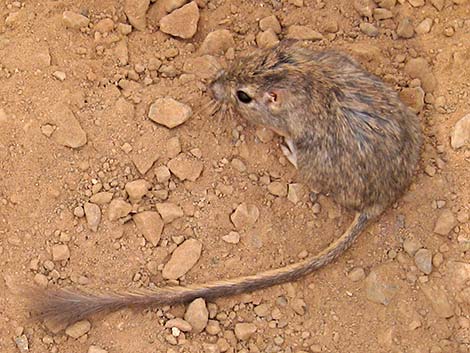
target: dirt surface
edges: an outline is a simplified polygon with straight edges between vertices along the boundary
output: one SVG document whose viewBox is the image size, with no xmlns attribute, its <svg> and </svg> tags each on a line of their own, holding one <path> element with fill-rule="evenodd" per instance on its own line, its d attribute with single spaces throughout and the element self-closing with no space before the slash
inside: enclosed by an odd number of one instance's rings
<svg viewBox="0 0 470 353">
<path fill-rule="evenodd" d="M 161 32 L 160 19 L 186 1 L 129 2 L 117 1 L 19 1 L 1 0 L 0 7 L 0 352 L 113 352 L 358 352 L 470 352 L 470 177 L 468 140 L 458 143 L 458 136 L 468 135 L 468 124 L 456 123 L 470 112 L 470 3 L 464 0 L 354 1 L 270 1 L 200 0 L 161 22 L 161 29 L 180 37 Z M 307 37 L 306 45 L 315 48 L 342 48 L 368 68 L 400 91 L 404 100 L 418 111 L 426 136 L 421 168 L 410 191 L 357 241 L 353 248 L 332 265 L 300 281 L 250 294 L 195 305 L 160 308 L 143 310 L 125 310 L 95 317 L 58 334 L 29 319 L 29 308 L 17 291 L 28 284 L 53 287 L 78 287 L 89 290 L 121 289 L 195 283 L 238 276 L 289 264 L 318 251 L 341 234 L 353 217 L 324 196 L 312 200 L 279 149 L 281 139 L 233 117 L 212 116 L 201 108 L 207 100 L 206 84 L 217 68 L 259 45 L 269 45 L 286 36 Z M 152 227 L 137 226 L 136 214 L 155 210 Z M 163 97 L 173 98 L 162 115 L 155 109 L 149 118 L 150 105 Z M 230 217 L 241 203 L 249 205 L 237 221 Z M 221 28 L 212 41 L 206 35 Z"/>
</svg>

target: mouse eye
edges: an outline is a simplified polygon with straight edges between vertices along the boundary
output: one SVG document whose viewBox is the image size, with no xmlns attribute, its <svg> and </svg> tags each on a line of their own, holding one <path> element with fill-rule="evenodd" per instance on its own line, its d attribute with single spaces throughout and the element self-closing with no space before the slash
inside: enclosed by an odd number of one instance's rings
<svg viewBox="0 0 470 353">
<path fill-rule="evenodd" d="M 246 104 L 251 102 L 252 100 L 252 98 L 245 92 L 241 90 L 238 90 L 236 93 L 237 98 L 241 101 L 241 102 Z"/>
</svg>

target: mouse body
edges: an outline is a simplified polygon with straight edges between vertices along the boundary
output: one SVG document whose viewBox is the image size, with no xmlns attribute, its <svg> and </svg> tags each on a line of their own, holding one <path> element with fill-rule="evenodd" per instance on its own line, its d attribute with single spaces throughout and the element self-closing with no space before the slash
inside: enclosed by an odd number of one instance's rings
<svg viewBox="0 0 470 353">
<path fill-rule="evenodd" d="M 238 60 L 226 71 L 221 72 L 209 86 L 217 106 L 232 109 L 249 122 L 269 128 L 284 137 L 283 153 L 296 168 L 307 186 L 333 196 L 337 203 L 356 213 L 353 221 L 343 235 L 317 254 L 292 265 L 248 276 L 186 287 L 176 286 L 130 292 L 88 293 L 71 289 L 36 289 L 30 292 L 37 317 L 69 324 L 98 312 L 115 310 L 129 306 L 169 305 L 188 302 L 198 298 L 211 299 L 248 292 L 297 279 L 328 264 L 346 250 L 362 232 L 367 225 L 398 199 L 410 184 L 419 160 L 422 136 L 418 117 L 401 102 L 396 92 L 377 77 L 368 72 L 346 54 L 332 51 L 314 51 L 303 48 L 295 41 L 285 40 L 274 48 L 257 50 L 253 54 Z"/>
</svg>

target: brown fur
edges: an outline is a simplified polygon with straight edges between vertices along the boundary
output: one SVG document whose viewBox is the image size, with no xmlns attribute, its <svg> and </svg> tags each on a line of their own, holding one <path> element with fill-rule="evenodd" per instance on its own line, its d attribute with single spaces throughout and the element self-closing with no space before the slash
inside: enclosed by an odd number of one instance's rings
<svg viewBox="0 0 470 353">
<path fill-rule="evenodd" d="M 356 218 L 342 236 L 317 255 L 293 265 L 252 276 L 188 287 L 167 287 L 130 293 L 115 293 L 93 294 L 64 290 L 38 290 L 32 292 L 33 303 L 40 317 L 64 323 L 77 321 L 97 312 L 113 310 L 128 306 L 166 305 L 187 302 L 200 297 L 209 299 L 251 291 L 297 279 L 328 264 L 348 248 L 371 220 L 378 216 L 405 191 L 410 183 L 418 161 L 421 143 L 421 132 L 417 118 L 399 99 L 396 93 L 376 77 L 367 72 L 346 55 L 333 52 L 316 52 L 299 48 L 294 42 L 286 41 L 273 49 L 261 50 L 249 57 L 238 61 L 227 73 L 223 73 L 210 85 L 215 97 L 222 104 L 235 109 L 245 119 L 272 129 L 292 142 L 297 155 L 297 165 L 300 173 L 308 185 L 333 195 L 336 201 L 348 209 L 356 211 Z M 248 105 L 237 100 L 236 90 L 243 90 L 253 99 Z"/>
</svg>

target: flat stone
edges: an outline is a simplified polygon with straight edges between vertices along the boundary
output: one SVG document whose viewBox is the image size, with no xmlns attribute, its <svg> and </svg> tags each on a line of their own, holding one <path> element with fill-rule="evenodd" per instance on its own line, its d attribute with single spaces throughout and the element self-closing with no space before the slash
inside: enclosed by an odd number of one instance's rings
<svg viewBox="0 0 470 353">
<path fill-rule="evenodd" d="M 419 35 L 425 34 L 430 32 L 433 24 L 433 20 L 430 18 L 426 18 L 418 24 L 415 29 L 415 32 Z"/>
<path fill-rule="evenodd" d="M 199 57 L 193 58 L 188 58 L 185 62 L 183 68 L 184 72 L 193 74 L 202 79 L 209 79 L 215 77 L 219 71 L 221 67 L 219 63 L 215 57 L 211 55 L 204 55 Z"/>
<path fill-rule="evenodd" d="M 205 302 L 203 298 L 198 298 L 191 302 L 188 307 L 184 316 L 184 320 L 188 322 L 191 326 L 194 333 L 199 333 L 203 331 L 207 326 L 209 313 Z"/>
<path fill-rule="evenodd" d="M 67 335 L 75 339 L 77 339 L 89 332 L 91 328 L 91 324 L 90 322 L 86 320 L 82 320 L 75 323 L 70 326 L 67 327 L 65 331 L 66 335 Z"/>
<path fill-rule="evenodd" d="M 186 154 L 181 153 L 177 156 L 169 161 L 167 165 L 169 169 L 178 179 L 182 181 L 186 180 L 195 181 L 198 179 L 201 174 L 203 169 L 203 165 L 201 161 L 195 159 L 190 157 Z"/>
<path fill-rule="evenodd" d="M 444 236 L 449 234 L 450 231 L 456 226 L 457 222 L 455 217 L 453 213 L 448 209 L 442 209 L 437 219 L 435 224 L 434 231 L 436 233 Z"/>
<path fill-rule="evenodd" d="M 166 97 L 157 99 L 150 107 L 148 117 L 153 121 L 157 123 L 165 126 L 171 129 L 178 126 L 182 124 L 191 117 L 192 113 L 192 109 L 187 105 L 179 102 L 172 98 Z"/>
<path fill-rule="evenodd" d="M 235 326 L 235 335 L 238 340 L 245 341 L 247 340 L 255 334 L 257 330 L 257 326 L 252 323 L 237 323 Z"/>
<path fill-rule="evenodd" d="M 361 22 L 359 26 L 359 29 L 365 34 L 371 37 L 375 37 L 379 35 L 379 31 L 377 27 L 370 23 L 366 22 Z"/>
<path fill-rule="evenodd" d="M 222 237 L 222 240 L 226 242 L 231 244 L 235 244 L 239 243 L 240 239 L 240 234 L 237 232 L 232 231 L 228 234 Z"/>
<path fill-rule="evenodd" d="M 276 34 L 280 34 L 282 30 L 281 26 L 279 22 L 279 21 L 275 15 L 265 17 L 259 21 L 259 26 L 262 31 L 266 31 L 270 29 Z"/>
<path fill-rule="evenodd" d="M 399 38 L 409 39 L 413 37 L 415 33 L 412 19 L 409 17 L 405 17 L 400 20 L 396 31 Z"/>
<path fill-rule="evenodd" d="M 373 269 L 365 279 L 365 286 L 367 299 L 375 303 L 386 305 L 390 304 L 391 301 L 398 291 L 399 288 L 392 282 L 387 274 L 387 270 L 384 266 Z"/>
<path fill-rule="evenodd" d="M 151 185 L 147 180 L 143 179 L 139 179 L 126 183 L 125 188 L 126 192 L 127 192 L 129 197 L 129 201 L 132 203 L 136 203 L 140 202 L 143 197 L 148 191 L 150 189 Z"/>
<path fill-rule="evenodd" d="M 21 353 L 29 352 L 29 344 L 27 336 L 23 334 L 23 335 L 14 338 L 17 347 L 20 352 Z"/>
<path fill-rule="evenodd" d="M 288 192 L 287 184 L 282 182 L 275 181 L 270 183 L 267 188 L 270 193 L 275 196 L 282 197 L 288 196 L 287 195 L 287 190 Z"/>
<path fill-rule="evenodd" d="M 72 148 L 78 148 L 84 146 L 87 142 L 87 136 L 85 132 L 81 127 L 79 122 L 71 110 L 63 103 L 59 103 L 53 106 L 49 114 L 51 122 L 55 123 L 56 128 L 52 136 L 53 140 L 57 143 L 64 146 Z"/>
<path fill-rule="evenodd" d="M 176 327 L 177 328 L 181 331 L 184 332 L 190 332 L 192 331 L 192 327 L 190 323 L 187 321 L 180 318 L 169 319 L 165 324 L 165 327 L 170 328 Z"/>
<path fill-rule="evenodd" d="M 171 173 L 167 166 L 160 166 L 156 168 L 155 167 L 154 173 L 156 178 L 159 183 L 165 183 L 170 180 L 171 176 Z"/>
<path fill-rule="evenodd" d="M 175 220 L 182 217 L 184 214 L 183 210 L 177 205 L 173 203 L 167 202 L 165 203 L 159 203 L 155 205 L 156 208 L 158 212 L 161 216 L 165 224 L 170 223 Z"/>
<path fill-rule="evenodd" d="M 200 54 L 203 55 L 207 54 L 212 55 L 221 55 L 225 53 L 229 48 L 233 48 L 235 45 L 235 43 L 231 32 L 225 29 L 220 29 L 222 30 L 217 30 L 209 33 L 206 37 L 201 45 L 200 50 Z"/>
<path fill-rule="evenodd" d="M 132 206 L 128 203 L 122 199 L 115 199 L 110 202 L 108 209 L 108 218 L 110 221 L 114 221 L 127 216 L 131 211 L 132 210 Z"/>
<path fill-rule="evenodd" d="M 160 216 L 157 212 L 151 211 L 146 211 L 135 214 L 133 217 L 134 222 L 139 230 L 143 235 L 146 240 L 154 246 L 157 246 L 161 236 L 164 226 L 164 224 Z"/>
<path fill-rule="evenodd" d="M 430 250 L 426 249 L 421 249 L 416 252 L 414 260 L 417 267 L 424 273 L 428 275 L 432 272 L 432 253 Z"/>
<path fill-rule="evenodd" d="M 356 282 L 363 280 L 365 277 L 365 272 L 363 268 L 359 267 L 355 267 L 348 273 L 348 277 L 351 281 Z"/>
<path fill-rule="evenodd" d="M 146 13 L 150 4 L 150 0 L 126 0 L 124 6 L 124 11 L 131 25 L 138 30 L 142 31 L 146 29 Z"/>
<path fill-rule="evenodd" d="M 451 147 L 454 149 L 458 149 L 470 143 L 470 113 L 463 117 L 457 122 L 452 130 L 451 135 Z"/>
<path fill-rule="evenodd" d="M 87 27 L 90 21 L 88 18 L 80 14 L 70 11 L 64 11 L 62 17 L 62 21 L 66 27 L 74 29 L 79 29 L 83 27 Z"/>
<path fill-rule="evenodd" d="M 422 244 L 416 239 L 411 237 L 406 239 L 405 239 L 403 243 L 403 247 L 406 253 L 411 256 L 414 256 L 417 251 L 422 247 Z"/>
<path fill-rule="evenodd" d="M 52 255 L 53 261 L 64 261 L 69 259 L 70 257 L 70 251 L 68 246 L 64 244 L 57 244 L 52 247 Z"/>
<path fill-rule="evenodd" d="M 95 204 L 88 202 L 84 204 L 84 210 L 88 226 L 94 232 L 96 232 L 100 223 L 101 219 L 101 210 L 99 206 Z"/>
<path fill-rule="evenodd" d="M 310 28 L 311 27 L 296 25 L 291 25 L 288 29 L 286 38 L 290 38 L 300 40 L 310 40 L 315 41 L 322 40 L 324 37 L 321 33 Z"/>
<path fill-rule="evenodd" d="M 114 28 L 114 22 L 113 20 L 109 18 L 107 18 L 100 20 L 94 27 L 94 29 L 98 32 L 103 33 L 107 33 L 111 32 Z"/>
<path fill-rule="evenodd" d="M 241 203 L 236 209 L 230 216 L 232 222 L 236 228 L 240 230 L 243 229 L 247 229 L 251 227 L 255 224 L 258 219 L 259 215 L 259 209 L 254 205 L 245 203 Z"/>
<path fill-rule="evenodd" d="M 430 302 L 434 312 L 441 318 L 451 318 L 454 314 L 454 310 L 446 292 L 442 289 L 426 284 L 422 284 L 421 288 L 424 294 Z"/>
<path fill-rule="evenodd" d="M 98 192 L 90 197 L 90 202 L 99 205 L 104 205 L 110 203 L 112 199 L 113 195 L 113 193 L 111 192 Z"/>
<path fill-rule="evenodd" d="M 306 191 L 304 185 L 303 185 L 299 183 L 292 183 L 294 184 L 289 184 L 288 187 L 287 199 L 293 203 L 296 204 L 303 199 L 306 195 Z"/>
<path fill-rule="evenodd" d="M 256 42 L 259 48 L 271 48 L 275 46 L 279 43 L 279 39 L 277 35 L 272 29 L 267 29 L 269 30 L 263 31 L 258 33 L 256 37 Z"/>
<path fill-rule="evenodd" d="M 199 14 L 199 9 L 196 1 L 193 1 L 188 4 L 183 6 L 180 8 L 175 10 L 169 14 L 163 17 L 160 21 L 160 30 L 165 33 L 181 38 L 186 39 L 192 38 L 195 34 L 197 30 L 197 27 L 200 15 Z"/>
<path fill-rule="evenodd" d="M 188 239 L 175 249 L 169 261 L 165 265 L 163 269 L 162 274 L 163 278 L 171 280 L 175 280 L 179 278 L 185 274 L 196 264 L 200 257 L 202 250 L 202 243 L 195 239 Z"/>
</svg>

